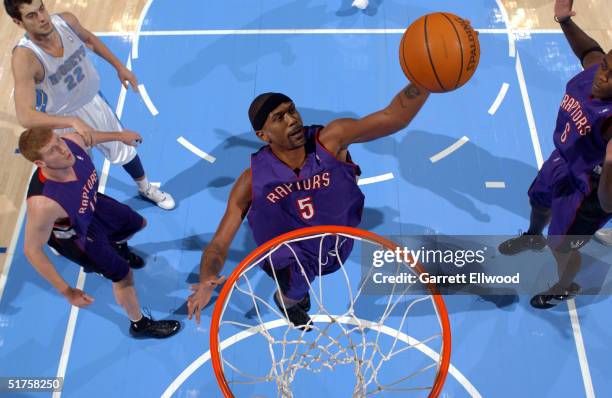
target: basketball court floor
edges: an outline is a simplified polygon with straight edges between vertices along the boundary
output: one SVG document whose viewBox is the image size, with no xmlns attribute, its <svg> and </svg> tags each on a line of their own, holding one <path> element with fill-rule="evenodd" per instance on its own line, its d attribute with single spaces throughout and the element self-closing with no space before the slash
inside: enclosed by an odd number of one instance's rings
<svg viewBox="0 0 612 398">
<path fill-rule="evenodd" d="M 156 318 L 176 317 L 182 321 L 184 330 L 166 341 L 134 340 L 128 336 L 128 322 L 113 299 L 110 284 L 96 275 L 79 275 L 78 266 L 49 254 L 64 278 L 96 298 L 94 304 L 83 310 L 72 308 L 30 266 L 19 249 L 9 265 L 7 283 L 0 295 L 0 376 L 64 376 L 64 390 L 54 396 L 77 397 L 221 397 L 211 365 L 208 345 L 212 305 L 205 309 L 200 327 L 185 318 L 189 284 L 196 281 L 201 248 L 209 242 L 220 219 L 234 179 L 249 165 L 249 155 L 261 146 L 248 124 L 247 108 L 254 95 L 266 91 L 282 91 L 293 98 L 306 124 L 323 124 L 340 117 L 360 117 L 384 107 L 406 83 L 396 54 L 403 29 L 422 14 L 444 10 L 467 18 L 480 33 L 481 60 L 473 80 L 455 92 L 432 95 L 410 127 L 383 140 L 351 146 L 351 155 L 361 167 L 366 207 L 361 228 L 383 235 L 417 234 L 512 235 L 527 226 L 529 209 L 525 190 L 552 149 L 552 130 L 566 81 L 581 69 L 559 30 L 545 30 L 508 34 L 506 13 L 496 0 L 460 1 L 374 0 L 366 12 L 350 9 L 350 2 L 309 1 L 205 2 L 186 0 L 180 2 L 150 1 L 145 8 L 139 36 L 104 34 L 102 40 L 136 72 L 146 95 L 122 91 L 110 66 L 95 58 L 102 79 L 102 91 L 126 127 L 142 133 L 145 142 L 138 148 L 151 179 L 173 194 L 179 206 L 167 213 L 139 199 L 123 169 L 104 165 L 102 155 L 95 153 L 98 170 L 109 175 L 102 183 L 106 193 L 133 207 L 149 220 L 149 226 L 130 242 L 147 260 L 147 267 L 134 273 L 140 300 Z M 583 296 L 546 312 L 530 308 L 528 296 L 520 295 L 509 300 L 486 300 L 477 296 L 445 296 L 453 334 L 452 368 L 441 397 L 612 397 L 610 349 L 612 300 L 603 296 Z M 223 274 L 227 275 L 255 246 L 247 226 L 243 225 L 233 242 Z M 318 396 L 341 396 L 343 380 L 329 370 L 320 373 Z M 608 280 L 608 264 L 594 259 L 584 267 Z M 258 348 L 246 339 L 236 352 L 247 360 Z M 6 396 L 44 396 L 52 393 L 14 393 Z M 246 389 L 242 396 L 274 396 Z M 590 243 L 596 253 L 608 254 L 603 246 Z M 543 254 L 542 261 L 553 267 L 552 259 Z M 410 396 L 385 393 L 380 396 Z"/>
</svg>

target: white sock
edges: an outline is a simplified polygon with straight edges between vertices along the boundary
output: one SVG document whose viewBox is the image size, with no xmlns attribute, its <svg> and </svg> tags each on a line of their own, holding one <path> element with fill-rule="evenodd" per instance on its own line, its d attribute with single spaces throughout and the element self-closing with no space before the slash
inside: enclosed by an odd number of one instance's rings
<svg viewBox="0 0 612 398">
<path fill-rule="evenodd" d="M 142 191 L 146 191 L 149 187 L 149 182 L 146 176 L 144 178 L 140 180 L 136 180 L 137 185 L 139 190 Z"/>
<path fill-rule="evenodd" d="M 143 319 L 143 315 L 144 316 L 141 312 L 139 319 L 136 320 L 132 320 L 130 319 L 131 322 L 136 323 Z"/>
</svg>

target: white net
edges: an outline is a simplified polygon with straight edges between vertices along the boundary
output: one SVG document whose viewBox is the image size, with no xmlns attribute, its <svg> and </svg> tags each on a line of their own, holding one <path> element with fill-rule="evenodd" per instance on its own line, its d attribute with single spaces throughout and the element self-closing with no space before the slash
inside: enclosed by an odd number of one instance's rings
<svg viewBox="0 0 612 398">
<path fill-rule="evenodd" d="M 376 395 L 403 396 L 412 391 L 417 396 L 431 396 L 434 384 L 438 382 L 443 355 L 442 350 L 445 331 L 434 297 L 412 292 L 413 284 L 395 284 L 390 294 L 377 295 L 368 291 L 375 269 L 367 258 L 357 261 L 364 245 L 380 247 L 380 243 L 349 234 L 322 233 L 286 241 L 270 249 L 246 267 L 233 285 L 223 305 L 219 323 L 219 354 L 225 380 L 235 396 L 270 396 L 287 397 L 310 396 L 343 396 L 364 397 Z M 282 285 L 280 267 L 275 263 L 279 249 L 291 254 L 293 269 L 299 271 L 307 288 L 311 303 L 309 328 L 299 327 L 288 321 L 287 308 L 282 301 L 280 309 L 271 297 Z M 355 243 L 351 257 L 342 259 L 342 247 L 348 239 Z M 307 240 L 310 247 L 317 241 L 318 253 L 303 250 Z M 334 263 L 338 270 L 325 276 L 327 265 Z M 260 268 L 268 265 L 270 279 Z M 407 268 L 416 273 L 414 269 L 399 263 L 393 266 Z"/>
</svg>

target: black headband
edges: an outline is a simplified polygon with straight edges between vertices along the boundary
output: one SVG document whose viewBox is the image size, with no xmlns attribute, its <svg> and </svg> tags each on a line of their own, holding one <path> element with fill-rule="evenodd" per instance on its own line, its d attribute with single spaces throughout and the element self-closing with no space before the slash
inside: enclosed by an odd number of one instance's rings
<svg viewBox="0 0 612 398">
<path fill-rule="evenodd" d="M 255 131 L 258 131 L 262 129 L 269 114 L 276 108 L 281 104 L 287 102 L 293 102 L 288 96 L 280 93 L 272 93 L 265 101 L 251 120 L 251 124 Z"/>
</svg>

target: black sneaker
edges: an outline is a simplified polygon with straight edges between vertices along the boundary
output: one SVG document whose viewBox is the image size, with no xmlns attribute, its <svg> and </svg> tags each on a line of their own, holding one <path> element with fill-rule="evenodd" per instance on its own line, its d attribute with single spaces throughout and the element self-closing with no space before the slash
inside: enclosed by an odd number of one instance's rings
<svg viewBox="0 0 612 398">
<path fill-rule="evenodd" d="M 568 289 L 564 290 L 561 294 L 549 294 L 554 292 L 554 287 L 548 291 L 536 295 L 530 300 L 530 304 L 535 308 L 542 309 L 548 309 L 553 307 L 562 302 L 573 298 L 581 292 L 581 288 L 578 284 L 573 282 Z"/>
<path fill-rule="evenodd" d="M 113 243 L 113 246 L 120 255 L 124 259 L 129 262 L 130 268 L 135 269 L 139 269 L 144 267 L 145 263 L 144 259 L 132 252 L 126 242 L 122 243 Z"/>
<path fill-rule="evenodd" d="M 132 321 L 129 331 L 131 336 L 138 339 L 153 338 L 166 338 L 175 334 L 179 331 L 181 326 L 179 321 L 173 320 L 154 320 L 151 318 L 143 315 L 143 319 L 136 323 Z"/>
<path fill-rule="evenodd" d="M 499 252 L 504 255 L 513 255 L 517 254 L 526 250 L 530 250 L 541 251 L 546 247 L 546 240 L 541 234 L 534 235 L 523 233 L 517 237 L 509 239 L 501 243 L 498 247 Z"/>
<path fill-rule="evenodd" d="M 288 317 L 288 320 L 296 327 L 301 330 L 310 331 L 312 330 L 312 321 L 310 317 L 306 311 L 300 305 L 303 301 L 291 307 L 287 308 L 281 304 L 277 297 L 276 292 L 273 296 L 274 301 L 280 311 L 281 315 Z M 310 304 L 309 301 L 308 297 L 308 304 Z"/>
</svg>

